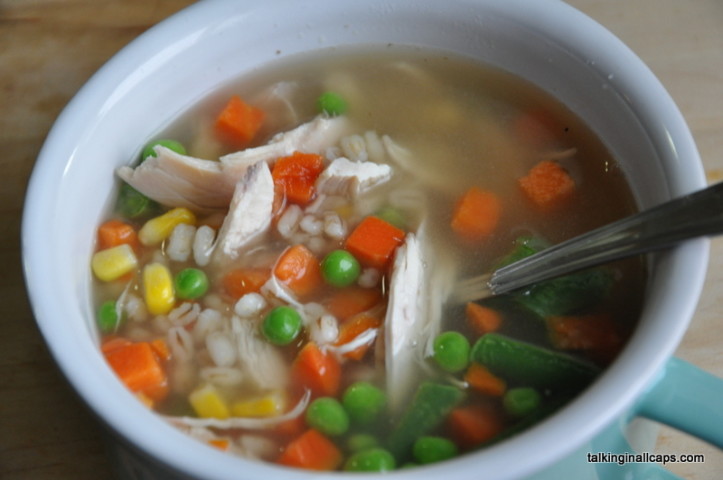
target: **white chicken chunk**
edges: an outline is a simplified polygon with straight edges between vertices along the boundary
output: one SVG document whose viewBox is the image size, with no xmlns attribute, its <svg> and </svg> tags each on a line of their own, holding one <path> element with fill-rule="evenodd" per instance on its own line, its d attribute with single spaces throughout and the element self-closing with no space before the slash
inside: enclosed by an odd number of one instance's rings
<svg viewBox="0 0 723 480">
<path fill-rule="evenodd" d="M 268 164 L 264 162 L 259 162 L 248 169 L 245 175 L 237 184 L 228 212 L 220 229 L 212 252 L 212 262 L 216 264 L 226 263 L 237 258 L 242 249 L 263 236 L 268 230 L 271 224 L 274 195 L 274 184 Z"/>
<path fill-rule="evenodd" d="M 389 290 L 389 297 L 384 330 L 386 379 L 390 409 L 394 412 L 399 410 L 406 403 L 419 377 L 423 349 L 420 349 L 422 327 L 426 323 L 423 308 L 423 297 L 425 281 L 425 274 L 419 242 L 415 234 L 408 233 L 404 244 L 397 248 Z"/>
<path fill-rule="evenodd" d="M 149 158 L 135 168 L 127 166 L 120 167 L 116 172 L 119 177 L 141 193 L 163 205 L 189 208 L 198 211 L 206 211 L 227 206 L 233 193 L 234 187 L 238 179 L 225 175 L 221 163 L 179 154 L 163 146 L 158 146 L 154 148 L 158 156 Z"/>
<path fill-rule="evenodd" d="M 162 146 L 154 147 L 158 157 L 150 157 L 136 167 L 123 166 L 116 171 L 117 175 L 138 191 L 163 205 L 177 207 L 184 207 L 201 212 L 227 208 L 233 196 L 236 184 L 244 175 L 249 167 L 261 161 L 272 162 L 279 157 L 289 155 L 297 150 L 307 153 L 321 153 L 336 143 L 348 130 L 348 120 L 341 116 L 331 118 L 320 116 L 315 119 L 294 129 L 277 135 L 266 145 L 247 149 L 221 157 L 220 161 L 202 159 L 180 154 Z"/>
<path fill-rule="evenodd" d="M 408 402 L 426 368 L 425 358 L 430 354 L 430 350 L 434 337 L 440 332 L 442 316 L 442 308 L 450 293 L 454 272 L 453 260 L 442 253 L 429 251 L 428 234 L 423 222 L 416 235 L 412 233 L 407 234 L 404 244 L 396 250 L 389 290 L 389 299 L 385 321 L 384 338 L 386 377 L 390 411 L 397 414 Z"/>
<path fill-rule="evenodd" d="M 234 316 L 231 320 L 231 328 L 236 344 L 239 363 L 245 374 L 255 385 L 260 391 L 281 389 L 287 386 L 289 375 L 288 368 L 282 353 L 267 341 L 261 337 L 258 326 L 254 322 Z"/>
<path fill-rule="evenodd" d="M 320 175 L 316 183 L 317 190 L 323 194 L 355 197 L 389 180 L 393 174 L 390 166 L 366 161 L 360 162 L 354 162 L 342 156 L 333 160 L 329 165 Z"/>
</svg>

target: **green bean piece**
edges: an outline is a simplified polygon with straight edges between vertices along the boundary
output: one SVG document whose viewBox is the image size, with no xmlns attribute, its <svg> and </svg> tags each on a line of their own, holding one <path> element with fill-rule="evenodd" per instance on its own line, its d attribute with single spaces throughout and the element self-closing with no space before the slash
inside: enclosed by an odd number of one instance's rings
<svg viewBox="0 0 723 480">
<path fill-rule="evenodd" d="M 433 346 L 433 357 L 436 363 L 444 370 L 452 373 L 461 371 L 468 365 L 469 361 L 470 344 L 466 337 L 460 333 L 455 331 L 448 331 L 440 334 L 435 338 Z"/>
<path fill-rule="evenodd" d="M 344 470 L 348 471 L 363 472 L 381 472 L 394 470 L 396 466 L 395 460 L 392 454 L 387 450 L 377 447 L 373 447 L 352 454 L 345 463 Z"/>
<path fill-rule="evenodd" d="M 418 463 L 423 464 L 427 464 L 434 463 L 452 458 L 458 455 L 458 449 L 452 441 L 446 438 L 437 436 L 422 436 L 416 440 L 413 446 L 413 456 Z"/>
<path fill-rule="evenodd" d="M 534 388 L 526 387 L 516 387 L 508 390 L 503 397 L 503 406 L 506 412 L 515 417 L 522 417 L 527 415 L 537 409 L 541 401 L 541 396 Z"/>
<path fill-rule="evenodd" d="M 383 412 L 387 402 L 386 394 L 382 390 L 367 382 L 360 381 L 349 386 L 344 393 L 342 399 L 342 403 L 353 423 L 360 425 L 368 425 L 376 421 Z"/>
<path fill-rule="evenodd" d="M 463 391 L 453 386 L 427 381 L 423 381 L 418 388 L 410 404 L 393 430 L 388 439 L 387 445 L 398 461 L 405 461 L 411 453 L 411 449 L 414 443 L 420 436 L 427 435 L 442 424 L 449 413 L 465 396 Z"/>
<path fill-rule="evenodd" d="M 329 436 L 338 436 L 346 433 L 349 427 L 349 417 L 340 402 L 331 397 L 320 397 L 311 402 L 308 406 L 305 419 L 308 425 Z"/>
<path fill-rule="evenodd" d="M 294 308 L 287 306 L 278 306 L 269 312 L 264 319 L 262 326 L 262 332 L 265 337 L 270 343 L 281 346 L 289 344 L 295 340 L 301 332 L 302 324 L 302 320 L 300 315 Z"/>
<path fill-rule="evenodd" d="M 483 364 L 494 374 L 501 377 L 509 382 L 541 389 L 574 389 L 578 390 L 591 382 L 598 374 L 600 369 L 592 364 L 577 359 L 568 355 L 524 342 L 518 341 L 497 333 L 489 333 L 482 336 L 474 345 L 471 352 L 472 360 Z"/>
</svg>

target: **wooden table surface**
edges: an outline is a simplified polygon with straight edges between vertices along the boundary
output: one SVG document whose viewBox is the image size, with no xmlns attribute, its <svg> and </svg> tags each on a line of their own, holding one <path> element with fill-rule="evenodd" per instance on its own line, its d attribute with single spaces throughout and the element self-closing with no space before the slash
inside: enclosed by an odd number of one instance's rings
<svg viewBox="0 0 723 480">
<path fill-rule="evenodd" d="M 0 0 L 0 183 L 0 262 L 4 271 L 0 279 L 0 301 L 4 306 L 0 321 L 0 479 L 66 480 L 107 479 L 113 477 L 104 450 L 104 436 L 99 426 L 65 382 L 49 356 L 35 324 L 24 289 L 20 251 L 20 225 L 25 189 L 35 160 L 47 132 L 63 107 L 95 70 L 132 39 L 162 19 L 193 2 L 185 0 Z M 570 0 L 571 4 L 606 26 L 632 48 L 658 76 L 676 101 L 692 130 L 711 182 L 723 180 L 723 0 Z M 696 315 L 676 355 L 723 378 L 723 336 L 719 319 L 723 313 L 723 238 L 712 242 L 711 263 L 705 287 Z M 723 477 L 723 454 L 720 450 L 664 427 L 658 445 L 660 453 L 704 453 L 706 463 L 668 465 L 671 470 L 688 479 L 718 479 Z"/>
</svg>

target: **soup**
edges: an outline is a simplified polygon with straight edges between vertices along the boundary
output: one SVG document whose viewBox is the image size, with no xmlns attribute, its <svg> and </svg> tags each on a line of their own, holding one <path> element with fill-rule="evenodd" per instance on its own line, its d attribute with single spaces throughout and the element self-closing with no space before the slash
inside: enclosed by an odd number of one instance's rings
<svg viewBox="0 0 723 480">
<path fill-rule="evenodd" d="M 441 53 L 389 46 L 359 50 L 337 50 L 283 60 L 222 88 L 160 132 L 144 147 L 137 165 L 119 168 L 120 189 L 114 210 L 98 229 L 98 246 L 92 260 L 102 350 L 109 365 L 136 397 L 181 430 L 210 445 L 243 457 L 314 470 L 382 471 L 440 461 L 493 444 L 547 417 L 587 387 L 623 347 L 640 311 L 646 269 L 638 258 L 587 270 L 484 301 L 460 294 L 457 283 L 634 212 L 634 202 L 621 171 L 597 138 L 571 112 L 532 85 L 503 72 Z"/>
</svg>

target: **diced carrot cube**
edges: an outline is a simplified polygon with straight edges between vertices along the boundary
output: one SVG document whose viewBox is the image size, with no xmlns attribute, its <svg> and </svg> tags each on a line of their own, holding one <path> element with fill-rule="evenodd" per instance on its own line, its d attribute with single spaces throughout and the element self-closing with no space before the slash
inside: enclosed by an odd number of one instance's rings
<svg viewBox="0 0 723 480">
<path fill-rule="evenodd" d="M 114 348 L 105 353 L 105 357 L 109 365 L 130 390 L 134 392 L 141 392 L 155 400 L 162 398 L 167 394 L 167 378 L 159 359 L 150 344 L 146 342 L 140 342 Z"/>
<path fill-rule="evenodd" d="M 234 94 L 230 99 L 216 119 L 215 126 L 216 131 L 221 139 L 237 147 L 241 147 L 246 145 L 252 141 L 262 124 L 265 116 L 263 111 L 253 106 L 247 104 L 239 97 Z"/>
<path fill-rule="evenodd" d="M 464 379 L 473 389 L 482 394 L 493 396 L 502 396 L 506 390 L 506 382 L 493 374 L 485 367 L 478 363 L 474 362 L 469 365 L 465 373 Z"/>
<path fill-rule="evenodd" d="M 275 185 L 281 187 L 287 201 L 295 204 L 304 205 L 308 204 L 315 196 L 315 184 L 318 177 L 323 169 L 323 157 L 317 154 L 303 153 L 298 151 L 289 156 L 278 158 L 275 163 L 272 170 L 272 175 Z"/>
<path fill-rule="evenodd" d="M 318 290 L 323 284 L 323 279 L 319 260 L 308 248 L 300 244 L 285 249 L 274 268 L 274 274 L 279 281 L 285 285 L 300 297 L 305 297 Z"/>
<path fill-rule="evenodd" d="M 547 318 L 547 325 L 551 343 L 557 348 L 564 350 L 574 350 L 583 351 L 596 362 L 604 365 L 612 361 L 623 346 L 623 336 L 610 315 L 602 314 L 590 314 L 578 316 L 555 316 Z"/>
<path fill-rule="evenodd" d="M 489 441 L 504 430 L 504 422 L 501 413 L 486 405 L 473 405 L 456 408 L 450 412 L 447 420 L 447 424 L 454 442 L 461 448 L 466 449 L 473 448 L 484 442 Z"/>
<path fill-rule="evenodd" d="M 492 234 L 497 227 L 501 216 L 501 202 L 495 193 L 471 186 L 458 201 L 455 206 L 451 223 L 452 230 L 462 239 L 469 242 L 479 241 Z"/>
<path fill-rule="evenodd" d="M 309 342 L 300 350 L 292 365 L 292 377 L 300 386 L 308 388 L 316 395 L 321 396 L 334 396 L 338 393 L 341 381 L 341 366 L 335 357 L 331 354 L 327 352 L 323 352 L 314 342 Z"/>
<path fill-rule="evenodd" d="M 136 252 L 140 249 L 141 245 L 135 228 L 131 225 L 116 219 L 105 221 L 98 229 L 98 246 L 99 250 L 103 250 L 123 244 L 129 244 Z"/>
<path fill-rule="evenodd" d="M 336 345 L 343 345 L 349 343 L 368 330 L 378 328 L 382 322 L 379 317 L 362 313 L 350 319 L 341 325 Z M 368 343 L 344 354 L 344 357 L 355 360 L 362 360 L 372 343 Z"/>
<path fill-rule="evenodd" d="M 552 161 L 542 161 L 534 166 L 525 177 L 518 179 L 519 186 L 530 201 L 543 210 L 549 210 L 558 207 L 571 198 L 576 189 L 575 182 L 565 169 L 559 163 Z"/>
<path fill-rule="evenodd" d="M 363 266 L 384 270 L 391 259 L 397 247 L 404 243 L 405 233 L 404 231 L 375 216 L 368 216 L 358 224 L 346 240 L 345 248 L 356 257 Z"/>
<path fill-rule="evenodd" d="M 468 324 L 475 334 L 482 336 L 481 335 L 498 330 L 502 322 L 502 318 L 499 312 L 491 308 L 483 306 L 472 302 L 467 303 L 465 311 Z"/>
<path fill-rule="evenodd" d="M 313 429 L 309 429 L 300 436 L 288 444 L 279 458 L 278 463 L 283 465 L 311 470 L 326 471 L 334 470 L 340 466 L 342 461 L 342 453 L 331 441 L 318 431 Z"/>
<path fill-rule="evenodd" d="M 235 299 L 240 299 L 244 294 L 255 292 L 259 292 L 260 288 L 267 282 L 271 274 L 269 269 L 257 268 L 239 268 L 230 271 L 223 276 L 221 281 L 224 291 L 230 296 Z"/>
<path fill-rule="evenodd" d="M 340 289 L 334 291 L 333 295 L 323 303 L 329 312 L 342 322 L 356 315 L 369 310 L 380 303 L 382 300 L 382 293 L 377 289 L 354 286 Z"/>
</svg>

